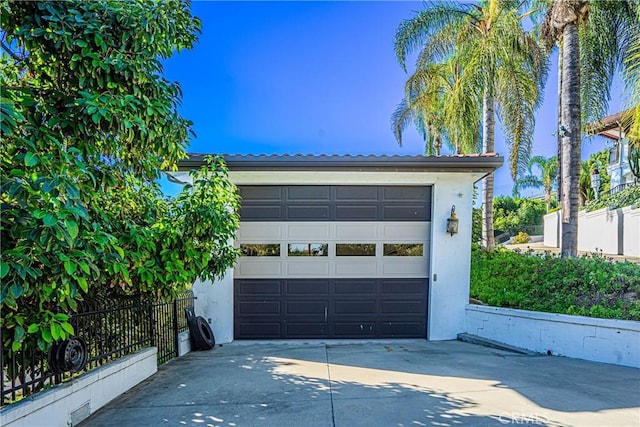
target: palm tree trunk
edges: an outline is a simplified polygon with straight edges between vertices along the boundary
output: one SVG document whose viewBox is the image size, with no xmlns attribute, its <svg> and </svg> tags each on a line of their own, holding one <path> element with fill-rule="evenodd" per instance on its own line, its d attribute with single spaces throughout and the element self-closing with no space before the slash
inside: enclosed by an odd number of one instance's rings
<svg viewBox="0 0 640 427">
<path fill-rule="evenodd" d="M 557 143 L 557 157 L 558 161 L 557 182 L 557 198 L 558 204 L 561 204 L 562 196 L 562 137 L 560 134 L 559 130 L 562 123 L 562 81 L 563 83 L 562 75 L 563 63 L 562 56 L 563 54 L 562 43 L 558 42 L 558 65 L 557 108 L 557 125 L 556 129 Z"/>
<path fill-rule="evenodd" d="M 551 189 L 549 188 L 547 189 L 545 189 L 545 195 L 546 209 L 546 213 L 549 213 L 551 206 Z"/>
<path fill-rule="evenodd" d="M 562 173 L 562 198 L 561 202 L 562 212 L 562 232 L 561 251 L 562 257 L 577 257 L 577 237 L 578 225 L 580 162 L 581 156 L 581 115 L 580 92 L 580 52 L 578 27 L 575 21 L 567 24 L 563 29 L 562 71 L 562 123 L 567 130 L 562 139 L 562 156 L 560 161 Z"/>
<path fill-rule="evenodd" d="M 483 201 L 482 206 L 482 246 L 486 249 L 493 249 L 495 245 L 493 221 L 493 204 L 494 182 L 494 176 L 492 172 L 484 180 L 482 197 Z M 483 95 L 483 153 L 494 152 L 495 119 L 494 114 L 494 97 L 488 88 Z"/>
</svg>

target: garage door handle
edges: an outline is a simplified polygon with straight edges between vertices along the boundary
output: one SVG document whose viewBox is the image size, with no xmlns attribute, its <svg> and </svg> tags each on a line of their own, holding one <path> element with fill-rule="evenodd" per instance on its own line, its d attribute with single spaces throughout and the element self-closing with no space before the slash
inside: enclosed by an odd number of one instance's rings
<svg viewBox="0 0 640 427">
<path fill-rule="evenodd" d="M 325 322 L 327 321 L 327 317 L 328 309 L 325 305 L 324 316 L 324 320 Z"/>
</svg>

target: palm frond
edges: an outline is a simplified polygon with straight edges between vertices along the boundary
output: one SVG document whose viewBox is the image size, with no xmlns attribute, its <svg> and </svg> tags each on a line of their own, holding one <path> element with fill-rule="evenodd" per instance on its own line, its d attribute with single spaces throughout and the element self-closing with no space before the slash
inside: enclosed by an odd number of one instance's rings
<svg viewBox="0 0 640 427">
<path fill-rule="evenodd" d="M 402 21 L 397 30 L 394 39 L 394 48 L 397 60 L 406 72 L 406 56 L 410 53 L 421 47 L 425 41 L 445 28 L 456 22 L 467 19 L 472 16 L 471 13 L 472 7 L 467 4 L 462 4 L 451 1 L 445 2 L 437 2 L 427 3 L 426 8 L 418 13 L 415 17 Z"/>
</svg>

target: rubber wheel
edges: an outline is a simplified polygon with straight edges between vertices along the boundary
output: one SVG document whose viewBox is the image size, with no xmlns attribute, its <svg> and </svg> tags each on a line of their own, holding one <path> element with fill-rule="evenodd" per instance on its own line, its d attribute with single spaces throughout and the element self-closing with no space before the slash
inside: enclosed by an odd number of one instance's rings
<svg viewBox="0 0 640 427">
<path fill-rule="evenodd" d="M 61 374 L 68 371 L 75 373 L 83 369 L 86 365 L 88 358 L 88 353 L 86 344 L 80 337 L 71 337 L 70 339 L 54 342 L 48 352 L 47 359 L 51 372 L 55 374 Z"/>
<path fill-rule="evenodd" d="M 59 341 L 55 341 L 51 346 L 48 351 L 47 356 L 47 360 L 50 370 L 54 374 L 61 374 L 64 372 L 64 368 L 60 362 L 59 364 L 59 351 L 62 346 L 63 342 Z"/>
<path fill-rule="evenodd" d="M 215 346 L 215 338 L 212 329 L 204 318 L 198 315 L 190 324 L 190 332 L 192 335 L 196 350 L 209 350 Z"/>
</svg>

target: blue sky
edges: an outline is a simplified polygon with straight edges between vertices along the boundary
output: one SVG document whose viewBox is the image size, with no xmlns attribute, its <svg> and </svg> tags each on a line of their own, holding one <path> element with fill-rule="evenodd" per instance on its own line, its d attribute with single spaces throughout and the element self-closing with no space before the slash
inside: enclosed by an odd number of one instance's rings
<svg viewBox="0 0 640 427">
<path fill-rule="evenodd" d="M 402 148 L 396 143 L 390 127 L 390 117 L 402 96 L 407 75 L 396 62 L 393 50 L 393 38 L 400 21 L 413 17 L 423 6 L 421 2 L 375 1 L 278 2 L 274 1 L 245 2 L 193 1 L 192 12 L 202 20 L 202 34 L 195 48 L 165 60 L 165 74 L 168 79 L 178 81 L 183 89 L 182 115 L 194 122 L 195 138 L 190 142 L 189 152 L 228 154 L 264 153 L 363 154 L 423 154 L 424 146 L 421 137 L 411 128 L 405 133 Z M 534 154 L 552 156 L 556 150 L 555 130 L 557 73 L 552 62 L 544 102 L 536 116 Z M 496 171 L 496 195 L 511 194 L 513 185 L 507 165 Z M 508 151 L 498 126 L 496 138 L 496 151 L 507 158 Z M 595 139 L 583 149 L 587 154 L 604 147 L 604 141 Z M 612 113 L 620 108 L 621 100 L 617 97 L 610 103 Z"/>
</svg>

